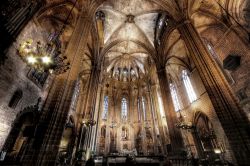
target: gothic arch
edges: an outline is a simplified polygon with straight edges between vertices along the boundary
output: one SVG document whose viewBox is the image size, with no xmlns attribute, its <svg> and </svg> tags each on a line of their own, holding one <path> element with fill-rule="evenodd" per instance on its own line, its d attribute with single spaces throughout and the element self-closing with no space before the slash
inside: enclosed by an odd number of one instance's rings
<svg viewBox="0 0 250 166">
<path fill-rule="evenodd" d="M 192 121 L 193 127 L 194 125 L 194 130 L 193 135 L 194 141 L 196 145 L 197 150 L 200 157 L 204 157 L 206 156 L 210 158 L 216 158 L 215 154 L 214 150 L 218 148 L 218 144 L 215 133 L 213 127 L 213 126 L 207 115 L 201 111 L 196 111 L 193 116 Z"/>
<path fill-rule="evenodd" d="M 12 128 L 7 138 L 3 147 L 2 151 L 6 152 L 6 157 L 5 161 L 12 161 L 12 160 L 16 161 L 20 161 L 21 158 L 24 154 L 27 146 L 31 137 L 33 137 L 35 132 L 35 126 L 37 122 L 37 119 L 39 115 L 37 109 L 38 109 L 36 104 L 35 106 L 31 106 L 27 107 L 16 116 L 16 118 L 13 123 Z"/>
<path fill-rule="evenodd" d="M 75 122 L 73 116 L 70 116 L 68 119 L 68 121 L 65 126 L 64 129 L 59 147 L 58 156 L 58 162 L 61 163 L 65 163 L 69 164 L 71 161 L 74 145 L 75 144 L 76 132 Z"/>
<path fill-rule="evenodd" d="M 193 116 L 192 123 L 195 125 L 197 125 L 200 118 L 202 118 L 206 124 L 207 125 L 209 126 L 206 127 L 212 127 L 210 123 L 210 126 L 209 123 L 210 121 L 207 115 L 201 111 L 197 110 L 197 112 L 196 110 Z"/>
</svg>

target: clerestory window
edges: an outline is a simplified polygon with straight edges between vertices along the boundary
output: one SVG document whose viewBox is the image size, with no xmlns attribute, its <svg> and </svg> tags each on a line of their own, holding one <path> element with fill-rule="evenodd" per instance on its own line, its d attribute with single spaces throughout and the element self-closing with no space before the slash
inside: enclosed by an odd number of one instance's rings
<svg viewBox="0 0 250 166">
<path fill-rule="evenodd" d="M 103 109 L 102 119 L 105 120 L 107 120 L 108 114 L 108 96 L 104 96 Z"/>
<path fill-rule="evenodd" d="M 174 106 L 176 112 L 181 110 L 179 99 L 178 97 L 176 88 L 174 84 L 170 83 L 170 90 L 173 102 Z"/>
<path fill-rule="evenodd" d="M 146 119 L 146 112 L 145 99 L 146 98 L 142 97 L 142 105 L 143 117 L 145 121 Z"/>
<path fill-rule="evenodd" d="M 190 103 L 194 102 L 197 98 L 197 97 L 194 90 L 189 77 L 187 71 L 188 70 L 183 70 L 182 73 L 182 77 L 186 91 L 187 92 Z"/>
</svg>

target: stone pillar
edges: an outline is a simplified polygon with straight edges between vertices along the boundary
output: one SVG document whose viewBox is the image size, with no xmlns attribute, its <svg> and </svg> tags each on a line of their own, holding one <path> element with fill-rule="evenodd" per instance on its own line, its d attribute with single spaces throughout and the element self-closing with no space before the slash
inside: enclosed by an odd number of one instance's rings
<svg viewBox="0 0 250 166">
<path fill-rule="evenodd" d="M 177 27 L 189 51 L 190 57 L 194 63 L 205 86 L 207 92 L 210 98 L 219 119 L 227 137 L 230 145 L 234 153 L 236 159 L 239 165 L 247 165 L 249 161 L 250 151 L 250 143 L 249 128 L 250 124 L 246 116 L 240 107 L 234 95 L 230 86 L 226 80 L 222 72 L 213 58 L 212 58 L 198 33 L 194 27 L 190 22 L 187 21 Z"/>
<path fill-rule="evenodd" d="M 157 123 L 156 124 L 157 119 L 155 113 L 155 109 L 152 96 L 151 88 L 151 84 L 150 83 L 146 84 L 148 85 L 147 88 L 147 98 L 149 106 L 150 112 L 152 118 L 151 118 L 153 126 L 153 130 L 154 146 L 154 150 L 155 154 L 159 154 L 159 150 L 158 147 L 160 146 L 159 143 L 158 138 L 159 140 L 158 135 L 157 131 L 158 132 L 157 130 L 159 129 L 159 127 Z"/>
<path fill-rule="evenodd" d="M 83 7 L 82 11 L 78 19 L 76 27 L 72 35 L 69 43 L 65 52 L 65 54 L 71 63 L 71 68 L 68 72 L 58 76 L 55 78 L 54 85 L 55 85 L 59 82 L 63 82 L 59 95 L 52 98 L 48 98 L 45 105 L 45 108 L 52 108 L 48 110 L 44 110 L 45 114 L 41 119 L 41 124 L 46 123 L 47 127 L 42 141 L 42 144 L 37 153 L 38 157 L 33 157 L 28 160 L 32 160 L 37 164 L 30 164 L 33 165 L 54 165 L 57 160 L 60 141 L 61 140 L 64 128 L 64 124 L 66 124 L 67 118 L 70 108 L 70 104 L 74 85 L 74 81 L 76 81 L 81 70 L 82 60 L 87 42 L 86 37 L 88 36 L 91 29 L 93 25 L 93 19 L 97 8 L 99 4 L 91 2 L 88 7 Z M 47 115 L 47 112 L 51 113 Z M 30 165 L 28 163 L 24 165 Z"/>
<path fill-rule="evenodd" d="M 173 155 L 177 155 L 180 152 L 184 150 L 184 146 L 182 137 L 181 132 L 176 126 L 175 126 L 177 122 L 177 118 L 176 111 L 175 113 L 169 86 L 169 84 L 166 73 L 165 66 L 163 67 L 158 67 L 157 70 L 158 77 L 159 81 L 160 89 L 161 92 L 163 105 L 166 117 L 168 128 L 170 140 L 171 148 Z"/>
<path fill-rule="evenodd" d="M 96 105 L 95 107 L 95 111 L 93 119 L 96 121 L 96 125 L 94 126 L 93 127 L 91 142 L 91 150 L 95 152 L 96 152 L 96 146 L 98 135 L 98 131 L 101 127 L 102 126 L 98 126 L 101 119 L 102 119 L 101 114 L 103 110 L 102 109 L 103 101 L 104 97 L 103 88 L 101 84 L 99 84 L 97 93 L 95 105 Z"/>
<path fill-rule="evenodd" d="M 156 122 L 158 122 L 158 128 L 156 128 L 156 134 L 160 136 L 158 139 L 160 141 L 161 145 L 163 151 L 161 151 L 165 153 L 167 152 L 166 147 L 166 145 L 170 143 L 168 133 L 168 129 L 166 129 L 166 131 L 164 126 L 166 122 L 164 116 L 163 118 L 160 112 L 160 105 L 158 95 L 158 85 L 151 85 L 152 97 L 152 101 L 154 105 L 156 118 Z"/>
<path fill-rule="evenodd" d="M 97 109 L 100 110 L 96 112 L 97 116 L 96 118 L 95 116 L 97 123 L 95 127 L 96 127 L 96 134 L 95 141 L 93 147 L 94 145 L 94 149 L 97 154 L 100 154 L 100 150 L 99 145 L 100 145 L 101 129 L 104 119 L 103 121 L 102 117 L 104 109 L 104 105 L 103 107 L 104 102 L 104 98 L 107 94 L 105 89 L 106 88 L 102 86 L 100 94 L 99 104 L 99 108 Z M 104 123 L 106 126 L 106 132 L 107 130 L 107 124 L 106 122 Z M 108 99 L 108 104 L 110 104 L 109 100 L 111 99 L 109 97 Z M 106 143 L 106 133 L 105 135 L 105 145 Z M 109 115 L 109 112 L 108 113 Z"/>
<path fill-rule="evenodd" d="M 100 74 L 101 69 L 100 68 L 98 63 L 97 65 L 93 66 L 92 66 L 90 79 L 90 83 L 88 89 L 87 95 L 86 97 L 86 101 L 84 109 L 84 114 L 83 119 L 85 119 L 88 127 L 85 136 L 84 148 L 82 149 L 86 150 L 86 156 L 87 160 L 90 156 L 91 148 L 91 142 L 93 134 L 94 126 L 96 124 L 91 124 L 91 120 L 95 120 L 95 113 L 97 109 L 96 108 L 96 101 L 98 94 Z"/>
</svg>

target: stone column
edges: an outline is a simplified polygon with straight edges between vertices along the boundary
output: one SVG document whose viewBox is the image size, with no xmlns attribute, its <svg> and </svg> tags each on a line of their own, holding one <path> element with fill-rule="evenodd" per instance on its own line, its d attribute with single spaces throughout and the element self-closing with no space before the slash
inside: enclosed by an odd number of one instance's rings
<svg viewBox="0 0 250 166">
<path fill-rule="evenodd" d="M 181 132 L 176 126 L 175 126 L 177 122 L 177 118 L 176 111 L 175 113 L 169 86 L 169 84 L 166 73 L 165 66 L 163 67 L 158 67 L 157 70 L 158 77 L 159 81 L 160 89 L 161 92 L 163 105 L 166 117 L 168 128 L 170 140 L 171 147 L 173 154 L 173 155 L 177 155 L 180 152 L 184 150 L 184 146 L 182 137 Z"/>
<path fill-rule="evenodd" d="M 148 85 L 147 88 L 147 98 L 150 112 L 151 116 L 151 118 L 153 126 L 153 130 L 154 146 L 154 150 L 155 154 L 156 154 L 160 153 L 158 152 L 158 148 L 159 144 L 157 135 L 158 134 L 157 132 L 157 128 L 159 128 L 158 124 L 156 122 L 157 118 L 156 118 L 154 105 L 152 96 L 151 91 L 151 87 L 150 83 L 146 84 Z"/>
<path fill-rule="evenodd" d="M 31 165 L 46 165 L 51 164 L 56 162 L 58 153 L 59 147 L 60 142 L 64 128 L 64 124 L 66 123 L 69 110 L 73 90 L 74 82 L 77 78 L 81 70 L 82 60 L 84 53 L 85 47 L 87 43 L 86 37 L 88 36 L 93 24 L 92 18 L 94 18 L 95 12 L 99 4 L 91 2 L 88 7 L 84 6 L 78 19 L 76 27 L 72 35 L 69 43 L 65 52 L 65 54 L 71 63 L 71 68 L 68 72 L 56 77 L 54 83 L 55 84 L 63 81 L 63 85 L 60 91 L 60 93 L 56 98 L 48 99 L 46 102 L 46 108 L 53 108 L 49 110 L 44 110 L 45 113 L 50 111 L 50 115 L 42 115 L 40 124 L 46 122 L 47 127 L 44 136 L 41 148 L 39 150 L 37 159 L 35 156 L 33 159 L 36 164 Z M 50 117 L 50 121 L 46 120 Z M 28 163 L 24 165 L 29 165 Z"/>
<path fill-rule="evenodd" d="M 92 142 L 91 145 L 91 150 L 95 152 L 96 152 L 96 148 L 97 138 L 99 138 L 98 135 L 98 130 L 102 129 L 101 128 L 101 126 L 99 126 L 99 121 L 100 123 L 102 119 L 101 115 L 102 115 L 103 108 L 102 110 L 103 106 L 104 93 L 103 86 L 100 84 L 99 83 L 97 95 L 96 98 L 96 100 L 95 105 L 96 103 L 95 109 L 94 118 L 96 122 L 96 124 L 93 128 L 91 142 Z"/>
<path fill-rule="evenodd" d="M 92 132 L 94 128 L 94 124 L 91 124 L 91 121 L 96 119 L 94 119 L 94 118 L 96 110 L 96 104 L 98 93 L 98 89 L 100 74 L 101 68 L 100 70 L 99 64 L 92 66 L 90 79 L 90 83 L 88 89 L 87 95 L 86 97 L 86 101 L 84 109 L 84 114 L 83 119 L 87 120 L 86 121 L 87 127 L 88 125 L 87 131 L 85 135 L 84 149 L 88 151 L 86 153 L 88 159 L 89 156 L 90 158 L 91 144 L 92 136 Z"/>
<path fill-rule="evenodd" d="M 158 85 L 151 85 L 152 97 L 152 101 L 154 105 L 156 118 L 156 123 L 157 121 L 158 128 L 156 128 L 156 134 L 160 136 L 158 139 L 160 141 L 162 148 L 163 151 L 161 151 L 165 153 L 167 152 L 166 147 L 167 143 L 168 145 L 169 143 L 168 128 L 166 131 L 164 126 L 165 124 L 165 117 L 162 117 L 161 113 L 160 112 L 160 104 L 158 96 Z"/>
<path fill-rule="evenodd" d="M 218 65 L 213 58 L 212 58 L 198 33 L 192 24 L 188 20 L 177 27 L 189 51 L 190 57 L 196 66 L 208 94 L 223 128 L 239 165 L 245 165 L 249 164 L 250 148 L 249 122 L 246 116 L 240 107 L 234 95 L 230 86 L 226 80 L 223 74 Z"/>
</svg>

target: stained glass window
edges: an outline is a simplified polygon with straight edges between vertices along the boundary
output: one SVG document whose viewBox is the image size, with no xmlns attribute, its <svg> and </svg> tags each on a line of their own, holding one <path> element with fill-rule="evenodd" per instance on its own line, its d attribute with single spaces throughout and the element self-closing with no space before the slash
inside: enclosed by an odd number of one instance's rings
<svg viewBox="0 0 250 166">
<path fill-rule="evenodd" d="M 146 98 L 142 97 L 142 105 L 143 117 L 145 121 L 146 119 L 146 112 L 145 99 Z"/>
<path fill-rule="evenodd" d="M 108 96 L 104 96 L 103 110 L 102 119 L 106 120 L 108 115 Z"/>
<path fill-rule="evenodd" d="M 207 43 L 207 47 L 210 53 L 215 60 L 221 70 L 229 83 L 232 84 L 235 82 L 229 71 L 228 71 L 224 69 L 223 70 L 223 65 L 215 51 L 212 45 L 206 40 L 205 39 L 205 43 Z"/>
<path fill-rule="evenodd" d="M 138 116 L 138 121 L 141 121 L 141 117 L 140 104 L 140 98 L 138 96 L 137 100 L 137 104 Z"/>
<path fill-rule="evenodd" d="M 178 111 L 180 111 L 181 107 L 180 108 L 180 103 L 178 97 L 176 88 L 174 84 L 170 83 L 170 90 L 173 102 L 176 113 Z"/>
<path fill-rule="evenodd" d="M 74 87 L 75 85 L 73 95 L 71 101 L 71 107 L 70 105 L 71 110 L 75 111 L 77 106 L 77 102 L 80 94 L 80 81 L 78 80 L 76 81 Z"/>
<path fill-rule="evenodd" d="M 188 95 L 189 100 L 191 103 L 195 101 L 197 98 L 196 94 L 195 93 L 189 77 L 187 71 L 188 70 L 183 70 L 182 73 L 182 77 L 186 91 Z"/>
<path fill-rule="evenodd" d="M 125 97 L 123 97 L 121 103 L 121 117 L 123 120 L 127 120 L 127 109 L 128 105 L 127 107 L 127 101 Z"/>
</svg>

